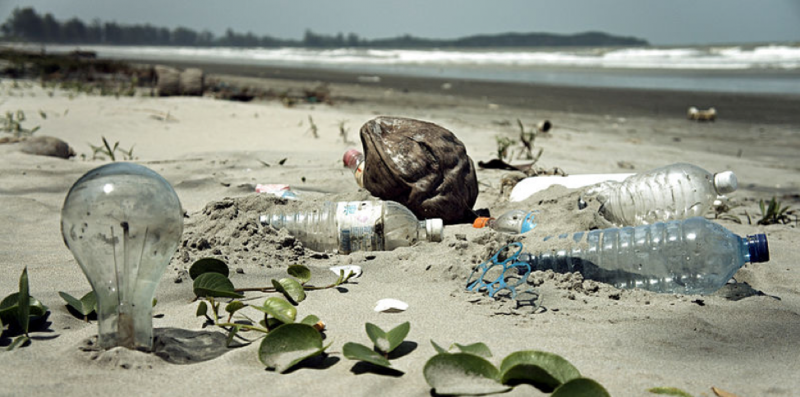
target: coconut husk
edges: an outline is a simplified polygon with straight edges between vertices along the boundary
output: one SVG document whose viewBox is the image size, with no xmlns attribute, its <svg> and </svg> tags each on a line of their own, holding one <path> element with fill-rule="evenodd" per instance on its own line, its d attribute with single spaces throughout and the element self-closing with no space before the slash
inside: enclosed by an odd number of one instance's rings
<svg viewBox="0 0 800 397">
<path fill-rule="evenodd" d="M 478 189 L 476 173 L 472 160 L 468 156 L 464 145 L 451 131 L 432 123 L 412 119 L 393 117 L 379 117 L 365 123 L 360 130 L 365 159 L 363 187 L 376 197 L 405 204 L 419 219 L 441 218 L 447 224 L 473 221 L 475 216 L 471 209 L 477 199 Z"/>
</svg>

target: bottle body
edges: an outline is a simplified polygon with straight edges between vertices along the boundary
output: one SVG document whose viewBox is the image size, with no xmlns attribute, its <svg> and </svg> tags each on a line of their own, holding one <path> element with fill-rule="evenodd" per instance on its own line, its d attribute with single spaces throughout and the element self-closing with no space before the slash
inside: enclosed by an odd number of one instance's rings
<svg viewBox="0 0 800 397">
<path fill-rule="evenodd" d="M 440 220 L 419 221 L 410 210 L 398 203 L 390 201 L 356 201 L 354 202 L 327 202 L 319 209 L 289 213 L 280 210 L 261 216 L 261 223 L 278 229 L 285 228 L 308 248 L 317 251 L 335 251 L 342 254 L 358 251 L 386 251 L 405 246 L 409 246 L 419 241 L 441 241 L 442 228 Z"/>
<path fill-rule="evenodd" d="M 540 252 L 520 255 L 520 260 L 529 263 L 533 270 L 553 270 L 557 272 L 580 272 L 585 278 L 611 284 L 619 288 L 639 288 L 656 292 L 690 294 L 709 294 L 724 286 L 737 270 L 748 262 L 761 262 L 769 259 L 766 237 L 762 234 L 742 238 L 719 225 L 704 218 L 696 217 L 684 220 L 631 227 L 603 229 L 544 238 L 544 248 Z"/>
<path fill-rule="evenodd" d="M 675 220 L 704 215 L 710 209 L 718 195 L 734 191 L 737 186 L 735 175 L 728 171 L 714 175 L 694 165 L 678 163 L 634 175 L 620 182 L 607 181 L 597 185 L 587 191 L 587 195 L 595 195 L 601 204 L 600 212 L 602 216 L 612 223 L 619 226 L 629 226 L 647 224 L 662 221 Z"/>
<path fill-rule="evenodd" d="M 519 234 L 526 233 L 538 225 L 538 211 L 527 211 L 518 209 L 509 211 L 496 218 L 478 217 L 473 223 L 473 227 L 478 228 L 488 227 L 499 232 L 514 234 Z"/>
</svg>

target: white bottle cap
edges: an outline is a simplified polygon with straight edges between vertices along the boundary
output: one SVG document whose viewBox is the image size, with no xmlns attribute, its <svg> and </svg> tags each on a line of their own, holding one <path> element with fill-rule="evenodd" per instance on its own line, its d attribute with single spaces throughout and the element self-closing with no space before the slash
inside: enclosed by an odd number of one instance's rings
<svg viewBox="0 0 800 397">
<path fill-rule="evenodd" d="M 439 242 L 443 240 L 443 228 L 444 230 L 443 220 L 439 218 L 435 218 L 426 220 L 426 231 L 428 235 L 428 240 L 434 242 Z"/>
<path fill-rule="evenodd" d="M 730 193 L 738 189 L 738 179 L 732 171 L 724 171 L 714 175 L 714 184 L 718 194 L 722 195 Z"/>
</svg>

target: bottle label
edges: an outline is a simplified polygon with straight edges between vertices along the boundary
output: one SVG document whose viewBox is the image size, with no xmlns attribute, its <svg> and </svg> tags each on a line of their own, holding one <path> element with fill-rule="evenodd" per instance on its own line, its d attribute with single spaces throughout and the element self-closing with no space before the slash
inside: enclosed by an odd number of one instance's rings
<svg viewBox="0 0 800 397">
<path fill-rule="evenodd" d="M 366 202 L 342 202 L 337 204 L 336 219 L 340 229 L 339 250 L 340 253 L 345 254 L 356 251 L 374 251 L 383 249 L 383 241 L 376 232 L 375 228 L 382 215 L 382 206 L 380 203 Z"/>
<path fill-rule="evenodd" d="M 359 162 L 354 171 L 354 175 L 357 183 L 360 187 L 363 187 L 363 177 L 364 165 L 364 161 L 360 161 L 362 162 Z"/>
</svg>

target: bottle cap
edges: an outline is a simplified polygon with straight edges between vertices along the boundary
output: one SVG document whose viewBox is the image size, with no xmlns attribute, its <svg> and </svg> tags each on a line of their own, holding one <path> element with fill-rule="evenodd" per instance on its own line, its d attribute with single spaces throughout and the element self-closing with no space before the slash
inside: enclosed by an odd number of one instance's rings
<svg viewBox="0 0 800 397">
<path fill-rule="evenodd" d="M 444 230 L 443 220 L 439 218 L 435 218 L 426 220 L 426 231 L 428 235 L 428 240 L 434 242 L 441 242 L 443 239 L 443 228 Z"/>
<path fill-rule="evenodd" d="M 359 161 L 363 159 L 363 154 L 356 149 L 350 149 L 344 153 L 343 160 L 344 166 L 351 169 L 355 169 Z"/>
<path fill-rule="evenodd" d="M 765 234 L 758 234 L 754 235 L 747 236 L 748 249 L 749 249 L 750 258 L 749 262 L 754 263 L 765 262 L 769 261 L 770 257 L 769 253 L 768 242 Z"/>
<path fill-rule="evenodd" d="M 488 217 L 477 217 L 473 223 L 473 227 L 476 228 L 482 228 L 486 227 L 489 221 L 496 218 Z"/>
<path fill-rule="evenodd" d="M 722 195 L 730 193 L 738 189 L 738 180 L 735 174 L 731 171 L 724 171 L 714 175 L 714 184 L 718 194 Z"/>
</svg>

